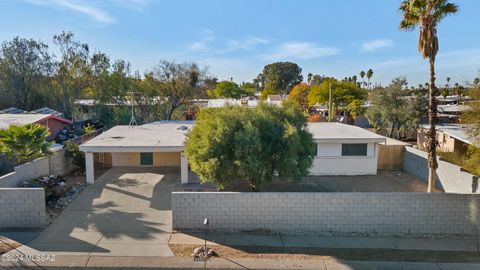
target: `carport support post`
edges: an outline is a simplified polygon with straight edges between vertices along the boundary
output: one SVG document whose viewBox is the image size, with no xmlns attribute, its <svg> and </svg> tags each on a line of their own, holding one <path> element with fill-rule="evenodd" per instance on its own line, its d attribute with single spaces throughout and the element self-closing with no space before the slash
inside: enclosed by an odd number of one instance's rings
<svg viewBox="0 0 480 270">
<path fill-rule="evenodd" d="M 86 180 L 88 184 L 93 184 L 94 182 L 94 166 L 93 157 L 93 153 L 89 152 L 85 152 L 85 158 L 86 176 Z"/>
<path fill-rule="evenodd" d="M 188 182 L 188 162 L 184 153 L 185 152 L 181 152 L 181 183 L 183 184 L 187 184 Z"/>
</svg>

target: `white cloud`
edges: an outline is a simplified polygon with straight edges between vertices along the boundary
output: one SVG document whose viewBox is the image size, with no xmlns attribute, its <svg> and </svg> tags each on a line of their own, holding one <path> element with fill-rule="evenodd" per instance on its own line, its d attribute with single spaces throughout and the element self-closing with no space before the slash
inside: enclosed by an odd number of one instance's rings
<svg viewBox="0 0 480 270">
<path fill-rule="evenodd" d="M 305 42 L 288 42 L 282 44 L 270 54 L 263 55 L 265 56 L 263 57 L 270 60 L 275 59 L 283 59 L 287 58 L 306 59 L 311 59 L 334 55 L 340 53 L 340 49 L 332 47 L 318 47 L 315 43 Z"/>
<path fill-rule="evenodd" d="M 363 42 L 360 50 L 364 52 L 370 52 L 385 48 L 393 47 L 394 45 L 393 41 L 389 39 L 375 39 L 377 40 L 372 40 Z"/>
<path fill-rule="evenodd" d="M 45 6 L 46 7 L 67 10 L 85 15 L 94 21 L 103 24 L 110 24 L 115 23 L 116 20 L 106 11 L 99 6 L 100 4 L 103 5 L 110 4 L 122 6 L 125 8 L 139 12 L 146 8 L 150 4 L 151 0 L 115 0 L 105 1 L 71 0 L 25 0 L 25 1 L 35 5 Z"/>
<path fill-rule="evenodd" d="M 214 33 L 211 29 L 200 29 L 199 32 L 203 37 L 199 40 L 191 43 L 187 46 L 189 50 L 198 52 L 199 51 L 204 51 L 210 49 L 210 44 L 216 39 Z"/>
<path fill-rule="evenodd" d="M 218 53 L 227 53 L 236 51 L 241 50 L 251 51 L 255 49 L 256 46 L 261 45 L 265 45 L 270 43 L 268 39 L 263 38 L 255 36 L 250 36 L 248 37 L 240 40 L 236 39 L 234 40 L 230 40 L 226 43 L 225 48 L 218 51 Z"/>
<path fill-rule="evenodd" d="M 101 9 L 90 4 L 86 1 L 66 0 L 28 0 L 30 3 L 38 5 L 56 8 L 66 9 L 72 11 L 86 15 L 95 21 L 105 24 L 110 24 L 116 21 L 106 12 Z"/>
<path fill-rule="evenodd" d="M 203 40 L 199 41 L 193 42 L 188 45 L 188 48 L 193 51 L 200 51 L 208 49 L 208 40 Z"/>
</svg>

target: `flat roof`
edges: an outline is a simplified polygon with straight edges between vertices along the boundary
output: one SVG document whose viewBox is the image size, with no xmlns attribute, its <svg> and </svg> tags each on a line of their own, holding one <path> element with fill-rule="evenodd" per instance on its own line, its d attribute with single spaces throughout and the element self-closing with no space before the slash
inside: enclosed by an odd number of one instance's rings
<svg viewBox="0 0 480 270">
<path fill-rule="evenodd" d="M 321 122 L 317 123 L 309 123 L 308 128 L 312 134 L 315 141 L 353 141 L 378 142 L 385 142 L 387 138 L 357 126 L 350 125 L 334 122 Z"/>
<path fill-rule="evenodd" d="M 463 112 L 466 111 L 470 109 L 470 106 L 464 105 L 437 105 L 439 113 L 459 112 Z"/>
<path fill-rule="evenodd" d="M 194 121 L 188 121 L 160 122 L 162 121 L 136 126 L 116 126 L 104 132 L 98 136 L 80 145 L 80 150 L 88 152 L 145 152 L 158 151 L 169 152 L 167 151 L 177 152 L 183 150 L 187 133 L 194 127 Z M 329 141 L 376 142 L 385 142 L 385 137 L 376 134 L 359 127 L 338 123 L 313 123 L 308 125 L 309 130 L 313 134 L 314 140 Z"/>
<path fill-rule="evenodd" d="M 18 126 L 35 123 L 51 116 L 50 114 L 13 114 L 8 113 L 4 114 L 0 114 L 0 129 L 5 129 L 12 125 Z"/>
<path fill-rule="evenodd" d="M 104 132 L 98 136 L 79 146 L 82 151 L 101 152 L 111 152 L 146 151 L 153 150 L 166 152 L 170 150 L 175 152 L 183 150 L 184 142 L 186 137 L 186 133 L 193 127 L 193 122 L 189 121 L 179 122 L 157 122 L 136 126 L 116 126 Z"/>
<path fill-rule="evenodd" d="M 436 127 L 437 131 L 442 132 L 456 139 L 466 143 L 469 144 L 474 145 L 474 140 L 468 135 L 467 130 L 467 126 L 458 124 L 437 124 Z M 427 129 L 430 127 L 427 125 L 422 125 L 421 128 Z"/>
</svg>

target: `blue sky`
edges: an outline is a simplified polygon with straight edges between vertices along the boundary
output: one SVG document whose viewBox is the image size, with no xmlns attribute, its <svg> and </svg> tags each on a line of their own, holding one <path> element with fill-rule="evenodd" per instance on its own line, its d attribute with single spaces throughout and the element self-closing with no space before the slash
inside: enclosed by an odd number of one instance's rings
<svg viewBox="0 0 480 270">
<path fill-rule="evenodd" d="M 52 36 L 63 30 L 73 31 L 79 40 L 89 43 L 92 49 L 106 52 L 113 59 L 121 58 L 130 61 L 133 69 L 142 72 L 150 68 L 161 59 L 182 61 L 196 61 L 209 67 L 210 73 L 221 79 L 233 78 L 237 82 L 253 80 L 266 64 L 277 61 L 293 61 L 301 66 L 305 77 L 309 73 L 340 77 L 351 76 L 369 68 L 374 70 L 372 81 L 385 84 L 398 75 L 406 75 L 410 85 L 427 82 L 428 66 L 416 49 L 418 31 L 404 33 L 397 28 L 401 17 L 398 8 L 400 1 L 390 0 L 341 0 L 337 1 L 293 0 L 188 0 L 19 0 L 14 1 L 0 1 L 1 18 L 0 41 L 9 40 L 16 36 L 38 39 L 52 45 Z M 480 42 L 478 13 L 480 1 L 472 0 L 457 0 L 460 10 L 457 14 L 446 18 L 439 27 L 440 50 L 437 60 L 437 80 L 443 85 L 447 76 L 451 77 L 453 82 L 464 83 L 478 76 L 480 68 Z"/>
</svg>

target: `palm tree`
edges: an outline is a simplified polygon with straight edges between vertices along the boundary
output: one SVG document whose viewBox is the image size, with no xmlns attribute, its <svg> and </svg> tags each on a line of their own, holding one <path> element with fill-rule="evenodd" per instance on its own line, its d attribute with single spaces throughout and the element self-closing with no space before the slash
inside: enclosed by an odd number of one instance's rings
<svg viewBox="0 0 480 270">
<path fill-rule="evenodd" d="M 452 78 L 448 77 L 446 79 L 447 82 L 446 87 L 449 92 L 450 92 L 450 83 L 451 79 Z"/>
<path fill-rule="evenodd" d="M 0 130 L 0 148 L 9 158 L 13 158 L 18 163 L 25 162 L 52 153 L 49 149 L 51 143 L 47 142 L 46 140 L 49 135 L 49 130 L 45 127 L 38 124 L 28 124 L 23 126 L 15 126 L 13 125 L 6 129 Z"/>
<path fill-rule="evenodd" d="M 364 85 L 364 78 L 366 74 L 363 70 L 362 70 L 359 74 L 362 79 L 362 85 Z"/>
<path fill-rule="evenodd" d="M 310 84 L 313 74 L 312 73 L 308 73 L 307 78 L 307 83 Z"/>
<path fill-rule="evenodd" d="M 448 2 L 448 0 L 404 0 L 399 7 L 403 14 L 402 20 L 400 23 L 400 28 L 407 31 L 412 30 L 419 26 L 420 30 L 418 44 L 418 49 L 424 59 L 428 58 L 429 62 L 430 70 L 429 97 L 428 113 L 429 127 L 427 134 L 428 139 L 427 144 L 429 172 L 428 183 L 428 192 L 432 192 L 435 190 L 436 170 L 438 166 L 436 151 L 437 142 L 436 133 L 437 106 L 435 97 L 437 90 L 435 86 L 435 59 L 439 48 L 439 44 L 437 34 L 437 26 L 440 21 L 448 15 L 455 13 L 458 9 L 457 5 Z"/>
<path fill-rule="evenodd" d="M 475 85 L 479 85 L 480 83 L 480 78 L 476 77 L 473 81 L 474 86 Z"/>
<path fill-rule="evenodd" d="M 357 76 L 355 75 L 353 75 L 352 78 L 353 83 L 356 85 L 357 83 Z"/>
<path fill-rule="evenodd" d="M 368 81 L 368 86 L 370 90 L 371 85 L 370 80 L 373 75 L 373 70 L 371 69 L 369 69 L 366 74 Z"/>
<path fill-rule="evenodd" d="M 442 88 L 440 91 L 441 96 L 444 98 L 444 102 L 446 103 L 446 99 L 449 93 L 449 92 L 448 88 Z"/>
<path fill-rule="evenodd" d="M 462 86 L 457 83 L 456 82 L 455 88 L 454 90 L 456 95 L 458 96 L 457 105 L 460 105 L 461 99 L 462 96 L 464 91 L 462 90 L 464 90 L 463 86 Z"/>
</svg>

